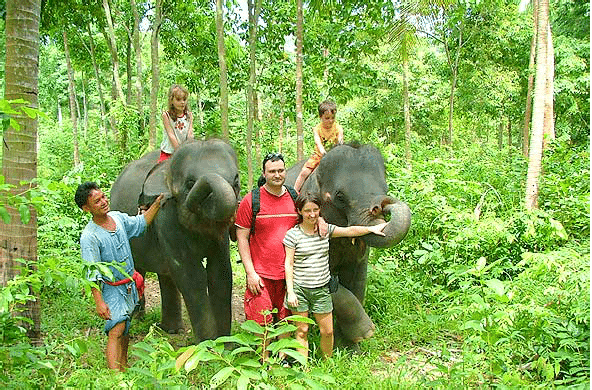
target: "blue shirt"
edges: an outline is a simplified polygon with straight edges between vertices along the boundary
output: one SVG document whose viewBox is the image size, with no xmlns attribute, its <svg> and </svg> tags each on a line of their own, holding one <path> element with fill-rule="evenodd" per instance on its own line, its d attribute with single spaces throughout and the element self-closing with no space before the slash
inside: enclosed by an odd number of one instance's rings
<svg viewBox="0 0 592 390">
<path fill-rule="evenodd" d="M 80 241 L 82 257 L 85 261 L 92 262 L 109 262 L 126 263 L 121 267 L 131 276 L 134 270 L 134 263 L 129 242 L 131 238 L 138 236 L 143 233 L 147 225 L 143 215 L 132 216 L 116 211 L 111 211 L 107 214 L 114 219 L 116 227 L 115 231 L 111 232 L 98 225 L 91 220 L 83 230 Z M 107 278 L 95 270 L 87 276 L 90 281 L 101 281 Z M 110 268 L 113 273 L 113 281 L 118 281 L 128 277 L 110 265 Z"/>
</svg>

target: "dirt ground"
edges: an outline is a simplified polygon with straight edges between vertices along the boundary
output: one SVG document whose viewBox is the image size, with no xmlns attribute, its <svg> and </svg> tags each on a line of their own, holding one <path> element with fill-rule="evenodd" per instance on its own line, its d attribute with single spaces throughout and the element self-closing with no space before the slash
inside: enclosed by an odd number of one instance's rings
<svg viewBox="0 0 592 390">
<path fill-rule="evenodd" d="M 145 290 L 144 294 L 146 299 L 146 313 L 150 312 L 153 308 L 160 309 L 160 290 L 158 281 L 156 279 L 148 278 L 145 281 Z M 241 323 L 245 321 L 245 316 L 243 306 L 243 297 L 244 293 L 243 288 L 239 286 L 233 287 L 232 302 L 232 321 L 235 322 Z M 183 304 L 183 314 L 186 330 L 192 329 L 187 317 L 186 309 Z"/>
</svg>

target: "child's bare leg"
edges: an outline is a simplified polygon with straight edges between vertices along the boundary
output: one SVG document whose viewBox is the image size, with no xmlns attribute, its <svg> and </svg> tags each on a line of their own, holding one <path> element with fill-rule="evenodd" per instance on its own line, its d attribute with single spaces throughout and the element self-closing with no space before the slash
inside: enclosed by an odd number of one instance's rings
<svg viewBox="0 0 592 390">
<path fill-rule="evenodd" d="M 304 347 L 298 350 L 304 357 L 308 358 L 308 329 L 309 325 L 307 323 L 299 322 L 294 322 L 297 327 L 295 334 L 295 339 Z M 308 312 L 294 312 L 293 310 L 292 315 L 299 315 L 304 317 L 308 317 Z"/>
<path fill-rule="evenodd" d="M 323 354 L 325 358 L 332 357 L 333 341 L 334 339 L 333 334 L 333 327 L 332 312 L 328 313 L 315 313 L 315 318 L 319 326 L 320 334 L 320 347 Z"/>
<path fill-rule="evenodd" d="M 106 350 L 106 354 L 107 364 L 110 369 L 119 370 L 123 370 L 125 367 L 121 367 L 121 363 L 123 347 L 123 334 L 125 330 L 125 321 L 115 325 L 109 332 Z"/>
<path fill-rule="evenodd" d="M 300 192 L 302 186 L 307 177 L 312 173 L 312 170 L 304 166 L 301 171 L 295 183 L 294 187 L 297 192 Z"/>
</svg>

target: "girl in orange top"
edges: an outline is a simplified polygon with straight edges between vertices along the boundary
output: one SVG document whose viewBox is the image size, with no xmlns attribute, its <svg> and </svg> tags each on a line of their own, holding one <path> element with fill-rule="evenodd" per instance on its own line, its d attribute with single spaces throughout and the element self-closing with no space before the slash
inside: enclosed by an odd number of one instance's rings
<svg viewBox="0 0 592 390">
<path fill-rule="evenodd" d="M 313 128 L 315 143 L 315 151 L 303 167 L 295 183 L 294 187 L 298 193 L 306 179 L 318 165 L 323 155 L 326 154 L 327 149 L 334 144 L 343 144 L 343 129 L 335 120 L 337 108 L 334 102 L 330 101 L 325 101 L 320 104 L 318 109 L 320 121 L 318 125 Z"/>
</svg>

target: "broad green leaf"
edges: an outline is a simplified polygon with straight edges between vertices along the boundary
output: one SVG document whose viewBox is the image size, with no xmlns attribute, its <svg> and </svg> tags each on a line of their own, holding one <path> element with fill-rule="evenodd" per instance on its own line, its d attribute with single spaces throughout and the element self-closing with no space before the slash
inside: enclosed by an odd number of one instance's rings
<svg viewBox="0 0 592 390">
<path fill-rule="evenodd" d="M 242 375 L 238 378 L 237 383 L 237 390 L 247 390 L 250 383 L 250 379 L 246 375 Z"/>
<path fill-rule="evenodd" d="M 233 350 L 232 349 L 231 355 L 234 355 L 232 356 L 245 352 L 250 352 L 255 353 L 255 350 L 252 348 L 248 346 L 243 346 L 245 347 L 240 347 Z"/>
<path fill-rule="evenodd" d="M 265 328 L 264 328 L 253 320 L 246 320 L 241 326 L 242 329 L 256 334 L 262 334 L 265 332 Z"/>
<path fill-rule="evenodd" d="M 215 387 L 219 386 L 225 382 L 232 374 L 235 370 L 235 368 L 233 367 L 225 367 L 219 371 L 211 378 L 210 383 L 211 385 Z"/>
<path fill-rule="evenodd" d="M 10 216 L 4 206 L 0 205 L 0 217 L 5 224 L 9 224 L 11 220 Z"/>
<path fill-rule="evenodd" d="M 30 222 L 31 217 L 29 207 L 25 204 L 21 204 L 18 209 L 21 218 L 21 222 L 26 225 L 27 224 Z"/>
<path fill-rule="evenodd" d="M 238 366 L 242 366 L 246 367 L 257 368 L 261 367 L 261 364 L 258 359 L 257 359 L 250 357 L 244 356 L 246 357 L 240 357 L 235 360 L 234 360 L 233 364 L 235 367 Z"/>
<path fill-rule="evenodd" d="M 289 349 L 285 349 L 280 352 L 282 352 L 298 361 L 303 366 L 307 364 L 307 358 L 299 352 L 295 350 Z"/>
<path fill-rule="evenodd" d="M 198 347 L 194 345 L 189 347 L 176 359 L 176 363 L 175 367 L 178 372 L 180 369 L 185 363 L 194 353 L 197 348 Z"/>
<path fill-rule="evenodd" d="M 505 292 L 505 286 L 503 282 L 497 279 L 490 279 L 485 282 L 485 283 L 488 287 L 494 291 L 496 295 L 501 296 L 503 296 Z"/>
</svg>

